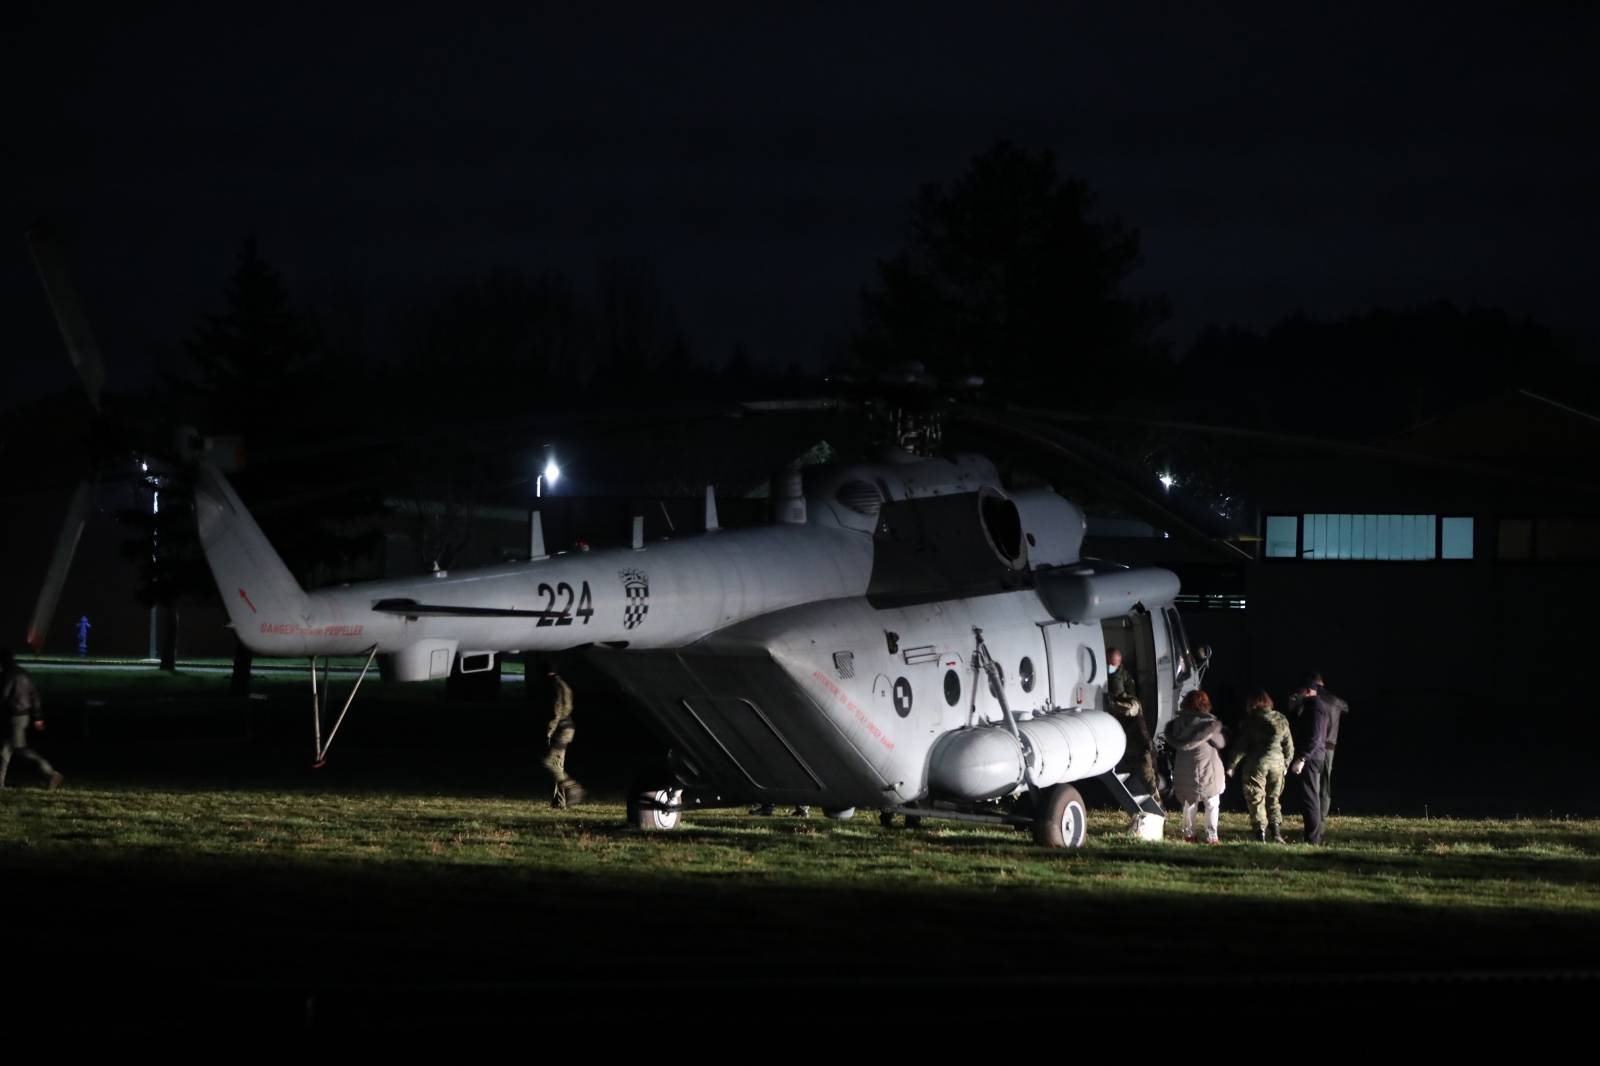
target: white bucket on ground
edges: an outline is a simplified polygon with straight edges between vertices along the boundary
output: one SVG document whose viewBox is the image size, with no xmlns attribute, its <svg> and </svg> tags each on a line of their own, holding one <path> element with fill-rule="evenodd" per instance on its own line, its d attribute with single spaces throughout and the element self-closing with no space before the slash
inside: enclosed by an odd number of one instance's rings
<svg viewBox="0 0 1600 1066">
<path fill-rule="evenodd" d="M 1163 840 L 1164 820 L 1162 816 L 1151 814 L 1141 814 L 1136 816 L 1133 825 L 1129 828 L 1133 836 L 1145 841 L 1159 841 Z"/>
</svg>

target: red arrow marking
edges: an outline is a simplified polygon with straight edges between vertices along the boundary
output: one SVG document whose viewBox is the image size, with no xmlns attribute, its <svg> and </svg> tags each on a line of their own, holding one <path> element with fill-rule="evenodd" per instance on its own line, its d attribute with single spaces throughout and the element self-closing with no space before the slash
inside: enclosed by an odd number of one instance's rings
<svg viewBox="0 0 1600 1066">
<path fill-rule="evenodd" d="M 245 590 L 242 587 L 238 589 L 238 593 L 244 601 L 249 606 L 253 613 L 258 613 L 253 603 L 252 603 Z"/>
</svg>

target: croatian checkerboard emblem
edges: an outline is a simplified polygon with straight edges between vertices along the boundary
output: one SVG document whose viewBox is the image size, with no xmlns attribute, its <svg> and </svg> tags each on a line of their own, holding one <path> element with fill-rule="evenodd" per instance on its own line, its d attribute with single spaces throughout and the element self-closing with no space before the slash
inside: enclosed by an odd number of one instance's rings
<svg viewBox="0 0 1600 1066">
<path fill-rule="evenodd" d="M 624 614 L 624 629 L 633 629 L 642 623 L 648 611 L 649 588 L 647 574 L 641 570 L 627 569 L 619 572 L 626 595 L 626 604 Z"/>
<path fill-rule="evenodd" d="M 904 677 L 899 677 L 895 682 L 893 690 L 893 701 L 896 712 L 900 717 L 905 718 L 910 714 L 913 702 L 913 693 L 909 681 Z"/>
</svg>

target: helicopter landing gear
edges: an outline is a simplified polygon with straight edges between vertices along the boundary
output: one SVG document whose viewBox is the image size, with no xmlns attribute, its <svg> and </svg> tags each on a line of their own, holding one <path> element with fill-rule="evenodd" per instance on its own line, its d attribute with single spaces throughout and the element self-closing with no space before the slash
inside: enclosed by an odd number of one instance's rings
<svg viewBox="0 0 1600 1066">
<path fill-rule="evenodd" d="M 1039 807 L 1031 827 L 1035 843 L 1050 847 L 1080 847 L 1084 843 L 1087 829 L 1087 813 L 1085 804 L 1078 790 L 1070 784 L 1059 784 L 1043 790 L 1039 799 Z"/>
<path fill-rule="evenodd" d="M 378 645 L 374 644 L 368 650 L 367 659 L 338 716 L 324 741 L 322 727 L 325 708 L 331 695 L 329 680 L 332 659 L 323 656 L 323 672 L 322 687 L 319 692 L 317 677 L 317 656 L 310 657 L 310 674 L 314 716 L 315 759 L 312 765 L 315 770 L 324 766 L 333 741 L 375 659 Z"/>
<path fill-rule="evenodd" d="M 666 831 L 678 828 L 680 824 L 683 789 L 663 788 L 654 790 L 630 791 L 626 805 L 628 826 L 643 830 Z"/>
</svg>

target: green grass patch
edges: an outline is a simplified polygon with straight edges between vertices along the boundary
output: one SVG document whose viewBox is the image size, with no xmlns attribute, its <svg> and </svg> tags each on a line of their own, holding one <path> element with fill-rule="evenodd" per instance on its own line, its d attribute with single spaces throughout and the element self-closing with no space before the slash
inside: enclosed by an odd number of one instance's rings
<svg viewBox="0 0 1600 1066">
<path fill-rule="evenodd" d="M 922 830 L 884 829 L 868 816 L 842 822 L 707 811 L 691 812 L 676 832 L 648 834 L 625 829 L 620 807 L 598 804 L 558 813 L 523 799 L 463 798 L 405 794 L 69 789 L 54 793 L 20 789 L 1 794 L 0 847 L 37 852 L 70 852 L 82 859 L 157 854 L 276 863 L 415 864 L 443 868 L 531 869 L 562 876 L 744 881 L 821 888 L 872 886 L 918 892 L 1027 890 L 1071 899 L 1131 894 L 1189 899 L 1214 894 L 1269 903 L 1326 901 L 1556 912 L 1600 917 L 1600 823 L 1589 821 L 1465 821 L 1376 818 L 1338 818 L 1328 847 L 1264 846 L 1250 841 L 1243 817 L 1225 816 L 1221 847 L 1139 842 L 1120 835 L 1116 815 L 1095 814 L 1088 847 L 1072 851 L 1041 850 L 1016 830 L 931 822 Z"/>
</svg>

